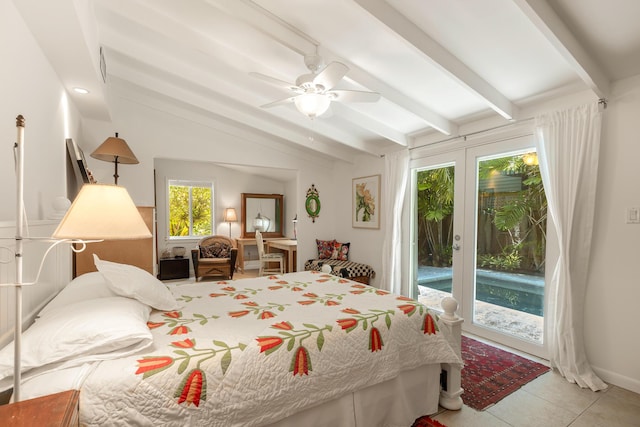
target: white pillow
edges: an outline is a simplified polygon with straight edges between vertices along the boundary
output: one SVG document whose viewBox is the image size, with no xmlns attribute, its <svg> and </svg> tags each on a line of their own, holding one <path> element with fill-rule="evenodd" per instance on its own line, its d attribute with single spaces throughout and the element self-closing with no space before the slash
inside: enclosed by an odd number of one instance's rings
<svg viewBox="0 0 640 427">
<path fill-rule="evenodd" d="M 135 266 L 100 260 L 97 255 L 93 254 L 95 265 L 99 272 L 103 274 L 108 284 L 113 291 L 119 295 L 134 298 L 156 309 L 165 311 L 179 309 L 178 304 L 174 297 L 164 284 L 146 271 Z"/>
<path fill-rule="evenodd" d="M 117 296 L 108 285 L 102 273 L 96 271 L 83 274 L 75 278 L 53 299 L 41 310 L 38 316 L 42 316 L 60 307 L 64 308 L 73 303 L 90 299 Z"/>
<path fill-rule="evenodd" d="M 69 361 L 65 367 L 78 365 L 90 361 L 112 359 L 134 353 L 152 344 L 153 339 L 147 323 L 151 310 L 149 306 L 132 299 L 120 297 L 106 297 L 77 302 L 67 306 L 65 310 L 54 310 L 42 317 L 22 334 L 21 358 L 22 362 L 21 371 L 25 372 L 31 369 L 46 365 Z M 13 342 L 0 350 L 0 379 L 13 375 L 14 347 Z"/>
</svg>

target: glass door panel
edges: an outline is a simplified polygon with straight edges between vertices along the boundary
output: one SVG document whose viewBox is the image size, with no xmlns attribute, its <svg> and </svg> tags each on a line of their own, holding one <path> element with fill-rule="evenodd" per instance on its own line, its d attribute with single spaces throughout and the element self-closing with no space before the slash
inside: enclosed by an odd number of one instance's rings
<svg viewBox="0 0 640 427">
<path fill-rule="evenodd" d="M 544 297 L 544 273 L 546 246 L 547 205 L 535 151 L 517 153 L 495 155 L 476 158 L 476 242 L 473 309 L 473 323 L 519 339 L 538 344 L 543 343 Z"/>
</svg>

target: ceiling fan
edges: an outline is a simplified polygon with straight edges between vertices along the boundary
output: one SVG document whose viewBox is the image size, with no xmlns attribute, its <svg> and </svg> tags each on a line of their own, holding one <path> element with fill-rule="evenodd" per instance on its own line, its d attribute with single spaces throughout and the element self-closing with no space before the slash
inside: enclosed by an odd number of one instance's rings
<svg viewBox="0 0 640 427">
<path fill-rule="evenodd" d="M 260 106 L 263 108 L 268 108 L 293 103 L 299 111 L 312 119 L 325 113 L 329 108 L 331 101 L 344 102 L 376 102 L 380 97 L 380 93 L 363 91 L 333 89 L 338 82 L 344 77 L 349 70 L 347 66 L 339 62 L 332 62 L 322 69 L 323 60 L 318 54 L 304 56 L 304 61 L 310 73 L 299 76 L 293 84 L 259 73 L 251 72 L 250 75 L 277 86 L 285 88 L 295 93 L 295 95 Z"/>
</svg>

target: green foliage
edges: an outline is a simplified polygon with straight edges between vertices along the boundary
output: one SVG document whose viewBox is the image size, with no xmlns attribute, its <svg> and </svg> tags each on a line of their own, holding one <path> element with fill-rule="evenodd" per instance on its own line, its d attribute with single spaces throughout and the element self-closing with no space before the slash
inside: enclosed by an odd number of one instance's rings
<svg viewBox="0 0 640 427">
<path fill-rule="evenodd" d="M 212 189 L 209 187 L 169 185 L 169 236 L 204 236 L 212 234 Z"/>
</svg>

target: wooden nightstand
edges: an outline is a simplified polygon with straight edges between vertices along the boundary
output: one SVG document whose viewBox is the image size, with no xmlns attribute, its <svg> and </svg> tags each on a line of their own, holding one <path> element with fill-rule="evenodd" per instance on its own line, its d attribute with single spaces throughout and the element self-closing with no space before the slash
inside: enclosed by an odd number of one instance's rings
<svg viewBox="0 0 640 427">
<path fill-rule="evenodd" d="M 79 391 L 75 390 L 71 390 L 63 392 L 10 404 L 0 406 L 0 424 L 7 426 L 18 427 L 31 427 L 36 426 L 40 427 L 57 426 L 79 426 Z"/>
</svg>

